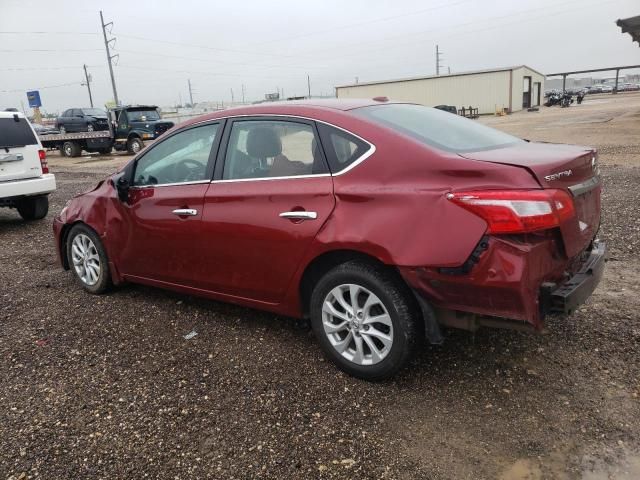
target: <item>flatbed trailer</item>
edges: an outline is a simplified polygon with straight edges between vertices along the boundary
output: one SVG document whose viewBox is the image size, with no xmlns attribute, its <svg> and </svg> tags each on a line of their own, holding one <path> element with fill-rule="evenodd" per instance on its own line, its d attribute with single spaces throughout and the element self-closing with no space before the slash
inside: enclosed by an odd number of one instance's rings
<svg viewBox="0 0 640 480">
<path fill-rule="evenodd" d="M 89 152 L 97 152 L 101 154 L 110 154 L 116 140 L 110 130 L 103 131 L 83 132 L 59 134 L 54 134 L 38 135 L 43 146 L 48 149 L 55 149 L 60 151 L 62 156 L 71 157 L 77 157 L 81 155 L 82 150 Z"/>
<path fill-rule="evenodd" d="M 109 129 L 98 131 L 42 135 L 38 137 L 45 148 L 59 150 L 64 157 L 77 157 L 81 155 L 82 151 L 95 152 L 102 154 L 110 154 L 113 148 L 118 151 L 127 151 L 131 154 L 136 154 L 144 148 L 145 142 L 154 140 L 174 126 L 173 122 L 161 120 L 157 106 L 134 105 L 136 106 L 119 106 L 108 111 L 109 121 Z"/>
</svg>

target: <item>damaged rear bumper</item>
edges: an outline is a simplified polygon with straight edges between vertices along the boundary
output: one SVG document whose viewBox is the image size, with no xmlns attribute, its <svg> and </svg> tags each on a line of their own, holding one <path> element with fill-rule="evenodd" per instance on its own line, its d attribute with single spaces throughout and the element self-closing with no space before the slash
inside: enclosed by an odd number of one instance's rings
<svg viewBox="0 0 640 480">
<path fill-rule="evenodd" d="M 473 265 L 468 269 L 448 269 L 424 267 L 398 267 L 401 275 L 416 294 L 434 307 L 438 323 L 472 330 L 483 324 L 499 327 L 503 322 L 505 328 L 522 327 L 541 329 L 546 314 L 570 314 L 589 297 L 598 284 L 603 274 L 606 251 L 604 244 L 594 240 L 592 250 L 583 254 L 579 266 L 571 267 L 576 261 L 571 262 L 561 255 L 552 236 L 532 236 L 525 239 L 502 237 L 489 237 L 483 241 L 486 247 L 474 257 Z"/>
<path fill-rule="evenodd" d="M 589 256 L 578 272 L 560 286 L 553 283 L 547 284 L 543 284 L 541 288 L 541 307 L 544 314 L 563 314 L 568 315 L 574 312 L 576 308 L 585 302 L 587 298 L 591 295 L 599 283 L 603 275 L 606 258 L 606 245 L 601 242 L 594 242 L 594 245 Z"/>
</svg>

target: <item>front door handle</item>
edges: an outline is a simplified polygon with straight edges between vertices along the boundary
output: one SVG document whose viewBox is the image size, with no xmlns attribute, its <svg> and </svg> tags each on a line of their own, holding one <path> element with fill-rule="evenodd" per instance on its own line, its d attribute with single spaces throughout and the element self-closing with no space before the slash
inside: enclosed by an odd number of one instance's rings
<svg viewBox="0 0 640 480">
<path fill-rule="evenodd" d="M 280 217 L 289 219 L 298 220 L 313 220 L 317 219 L 317 212 L 309 211 L 286 211 L 288 212 L 283 212 L 279 214 Z"/>
<path fill-rule="evenodd" d="M 196 216 L 198 212 L 196 209 L 180 208 L 182 209 L 176 209 L 171 212 L 174 214 L 180 216 Z"/>
</svg>

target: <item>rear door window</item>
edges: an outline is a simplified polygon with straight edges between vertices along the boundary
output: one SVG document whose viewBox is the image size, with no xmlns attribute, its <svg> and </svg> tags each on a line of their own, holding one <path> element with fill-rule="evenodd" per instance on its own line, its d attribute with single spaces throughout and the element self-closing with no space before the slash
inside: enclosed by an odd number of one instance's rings
<svg viewBox="0 0 640 480">
<path fill-rule="evenodd" d="M 337 173 L 349 167 L 362 157 L 372 148 L 371 145 L 349 133 L 326 124 L 318 123 L 318 128 L 323 146 L 324 147 L 328 162 L 332 173 Z"/>
<path fill-rule="evenodd" d="M 17 117 L 17 121 L 13 118 L 0 118 L 0 148 L 9 147 L 22 147 L 28 145 L 36 145 L 37 141 L 33 132 L 27 120 L 24 118 Z"/>
</svg>

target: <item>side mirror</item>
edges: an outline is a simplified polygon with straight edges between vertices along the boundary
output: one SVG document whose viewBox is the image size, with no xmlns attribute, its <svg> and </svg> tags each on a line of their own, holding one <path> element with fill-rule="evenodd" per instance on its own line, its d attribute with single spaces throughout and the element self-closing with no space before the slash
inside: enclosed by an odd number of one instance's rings
<svg viewBox="0 0 640 480">
<path fill-rule="evenodd" d="M 128 203 L 129 191 L 131 185 L 129 179 L 129 169 L 127 168 L 117 176 L 111 179 L 113 185 L 117 192 L 118 199 L 123 203 Z"/>
</svg>

